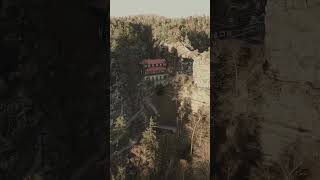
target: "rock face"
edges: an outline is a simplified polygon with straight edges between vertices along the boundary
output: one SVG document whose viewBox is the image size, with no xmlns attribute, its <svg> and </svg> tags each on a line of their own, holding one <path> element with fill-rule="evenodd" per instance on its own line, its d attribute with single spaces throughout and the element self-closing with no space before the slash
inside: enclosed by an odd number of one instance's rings
<svg viewBox="0 0 320 180">
<path fill-rule="evenodd" d="M 192 110 L 195 114 L 203 105 L 207 108 L 209 113 L 210 103 L 210 49 L 207 51 L 200 53 L 196 50 L 193 51 L 188 49 L 184 44 L 180 43 L 175 43 L 177 44 L 163 44 L 166 46 L 170 49 L 175 48 L 177 51 L 178 56 L 182 58 L 192 59 L 193 60 L 192 73 L 191 77 L 192 84 L 186 92 L 189 92 L 183 96 L 191 98 L 191 104 Z M 190 85 L 191 84 L 186 83 L 185 85 L 186 87 Z"/>
<path fill-rule="evenodd" d="M 193 75 L 192 75 L 194 86 L 192 91 L 191 102 L 192 110 L 195 112 L 199 109 L 204 105 L 207 109 L 208 107 L 208 112 L 210 112 L 210 62 L 210 58 L 209 54 L 210 50 L 209 51 L 201 53 L 195 60 L 193 64 Z"/>
<path fill-rule="evenodd" d="M 216 43 L 214 54 L 213 56 L 214 60 L 214 85 L 213 89 L 217 94 L 214 102 L 216 105 L 215 129 L 217 152 L 216 158 L 219 165 L 216 170 L 219 173 L 218 178 L 224 179 L 226 176 L 235 177 L 242 177 L 247 176 L 250 172 L 250 162 L 258 161 L 260 155 L 259 148 L 259 123 L 262 119 L 257 112 L 257 104 L 262 102 L 261 93 L 259 88 L 256 84 L 260 81 L 261 75 L 263 74 L 261 66 L 263 62 L 263 53 L 264 47 L 259 45 L 248 47 L 241 41 L 235 40 L 223 40 Z"/>
<path fill-rule="evenodd" d="M 178 57 L 193 60 L 192 67 L 192 74 L 177 74 L 175 84 L 178 84 L 179 88 L 177 90 L 178 97 L 177 98 L 179 103 L 178 108 L 179 119 L 178 122 L 178 135 L 185 130 L 190 134 L 191 144 L 193 144 L 192 162 L 193 172 L 197 179 L 209 179 L 210 155 L 210 108 L 210 50 L 200 53 L 196 50 L 193 51 L 189 49 L 181 43 L 175 43 L 177 44 L 164 45 L 171 49 L 176 49 Z"/>
<path fill-rule="evenodd" d="M 276 4 L 289 1 L 271 1 L 267 3 L 265 22 L 266 31 L 264 44 L 252 46 L 244 45 L 243 41 L 233 40 L 217 41 L 214 53 L 214 63 L 217 68 L 217 76 L 221 79 L 215 83 L 220 87 L 213 88 L 219 93 L 217 103 L 218 111 L 216 121 L 218 152 L 217 159 L 223 168 L 220 172 L 222 177 L 233 176 L 243 177 L 243 172 L 248 172 L 250 161 L 281 164 L 285 153 L 296 144 L 301 149 L 293 159 L 298 159 L 301 163 L 299 168 L 305 168 L 312 172 L 307 179 L 315 179 L 319 173 L 315 171 L 315 167 L 319 167 L 319 160 L 315 158 L 319 155 L 320 148 L 319 143 L 320 112 L 319 65 L 319 37 L 317 33 L 320 27 L 316 21 L 319 17 L 320 6 L 314 1 L 309 1 L 308 7 L 296 4 L 296 8 L 288 5 L 286 9 L 283 4 Z M 251 151 L 251 155 L 246 153 Z"/>
<path fill-rule="evenodd" d="M 271 159 L 277 159 L 281 150 L 286 145 L 297 139 L 302 139 L 302 146 L 306 147 L 304 153 L 312 155 L 311 151 L 315 147 L 319 152 L 319 143 L 320 135 L 318 129 L 320 126 L 320 113 L 319 109 L 320 103 L 319 97 L 320 93 L 320 72 L 319 49 L 320 39 L 318 35 L 320 27 L 316 20 L 320 17 L 319 12 L 320 9 L 319 2 L 313 1 L 309 1 L 308 7 L 301 3 L 306 1 L 298 2 L 294 0 L 287 10 L 272 8 L 273 1 L 270 1 L 270 6 L 267 7 L 266 26 L 266 37 L 265 48 L 266 56 L 273 70 L 277 71 L 277 80 L 266 79 L 264 85 L 263 92 L 265 99 L 265 103 L 261 105 L 261 114 L 264 118 L 261 140 L 263 149 L 266 153 L 271 155 Z"/>
</svg>

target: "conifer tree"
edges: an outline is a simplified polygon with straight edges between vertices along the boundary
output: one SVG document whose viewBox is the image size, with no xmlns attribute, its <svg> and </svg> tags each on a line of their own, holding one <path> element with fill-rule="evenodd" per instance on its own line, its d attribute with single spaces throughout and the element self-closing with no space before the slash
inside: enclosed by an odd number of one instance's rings
<svg viewBox="0 0 320 180">
<path fill-rule="evenodd" d="M 125 180 L 126 178 L 126 176 L 125 167 L 122 167 L 118 166 L 118 170 L 116 175 L 111 179 L 114 180 Z"/>
<path fill-rule="evenodd" d="M 152 117 L 150 120 L 145 130 L 142 134 L 142 139 L 141 139 L 139 144 L 134 146 L 130 151 L 131 156 L 132 156 L 129 160 L 129 162 L 130 166 L 135 168 L 138 172 L 139 179 L 152 179 L 154 176 L 158 171 L 157 162 L 156 158 L 158 153 L 158 142 L 156 137 L 156 133 L 154 129 L 156 125 Z"/>
<path fill-rule="evenodd" d="M 156 127 L 156 123 L 154 121 L 152 117 L 151 117 L 149 121 L 149 124 L 145 131 L 144 131 L 142 135 L 141 144 L 147 148 L 148 149 L 152 151 L 157 149 L 158 147 L 158 143 L 156 137 L 156 133 L 154 129 Z"/>
<path fill-rule="evenodd" d="M 114 123 L 114 127 L 111 130 L 111 137 L 114 138 L 119 137 L 117 136 L 123 135 L 126 131 L 126 121 L 123 116 L 119 116 L 115 121 Z"/>
</svg>

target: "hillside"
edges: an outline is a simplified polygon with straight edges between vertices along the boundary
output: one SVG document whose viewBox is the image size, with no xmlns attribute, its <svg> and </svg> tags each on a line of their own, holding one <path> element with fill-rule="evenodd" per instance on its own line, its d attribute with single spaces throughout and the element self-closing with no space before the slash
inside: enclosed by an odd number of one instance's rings
<svg viewBox="0 0 320 180">
<path fill-rule="evenodd" d="M 134 121 L 135 123 L 125 128 L 126 134 L 119 141 L 120 145 L 114 148 L 119 150 L 124 149 L 131 154 L 129 158 L 117 156 L 118 162 L 113 160 L 111 169 L 114 179 L 124 177 L 137 179 L 142 178 L 164 178 L 175 177 L 175 179 L 209 179 L 209 162 L 210 157 L 209 150 L 209 128 L 200 128 L 209 126 L 209 78 L 210 67 L 209 54 L 209 17 L 195 17 L 170 19 L 156 16 L 136 16 L 134 17 L 112 18 L 110 27 L 111 45 L 111 60 L 118 68 L 111 69 L 114 75 L 112 94 L 112 104 L 114 111 L 112 115 L 114 119 L 118 117 L 125 117 L 122 122 L 129 122 L 140 108 L 141 112 Z M 143 81 L 138 64 L 144 59 L 163 58 L 168 62 L 169 84 L 164 90 L 164 95 L 157 95 L 155 89 Z M 152 127 L 153 120 L 160 125 L 164 120 L 162 116 L 169 118 L 176 125 L 177 131 L 172 134 L 161 131 Z M 187 59 L 193 61 L 192 74 L 178 73 L 176 65 Z M 148 145 L 144 143 L 147 136 L 143 136 L 147 132 L 154 134 L 152 143 Z M 199 119 L 202 123 L 201 127 L 195 127 L 195 122 Z M 149 166 L 143 165 L 140 161 L 149 161 Z M 134 143 L 127 148 L 127 144 L 134 139 Z M 169 112 L 165 109 L 172 106 L 173 110 Z M 117 127 L 111 122 L 111 130 Z M 205 102 L 204 106 L 199 106 L 199 102 Z M 117 100 L 115 93 L 121 100 Z M 113 149 L 111 153 L 117 152 Z M 171 113 L 167 115 L 162 113 Z"/>
</svg>

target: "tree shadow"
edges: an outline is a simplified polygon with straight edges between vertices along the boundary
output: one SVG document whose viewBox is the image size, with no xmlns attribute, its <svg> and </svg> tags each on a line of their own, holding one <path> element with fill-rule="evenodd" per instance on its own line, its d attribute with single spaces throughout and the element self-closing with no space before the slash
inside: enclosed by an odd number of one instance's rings
<svg viewBox="0 0 320 180">
<path fill-rule="evenodd" d="M 122 96 L 131 99 L 128 101 L 128 107 L 132 109 L 127 109 L 128 115 L 135 112 L 139 109 L 140 97 L 138 84 L 141 80 L 142 76 L 139 64 L 142 60 L 153 57 L 153 49 L 152 30 L 150 26 L 140 24 L 130 23 L 132 22 L 126 24 L 124 28 L 126 32 L 119 32 L 122 33 L 116 40 L 117 44 L 115 48 L 111 52 L 111 59 L 115 59 L 115 61 L 119 66 L 119 73 L 115 74 L 110 78 L 114 79 L 114 78 L 118 79 L 123 82 L 124 87 L 121 88 L 121 92 Z M 112 71 L 116 69 L 111 69 Z"/>
<path fill-rule="evenodd" d="M 193 48 L 196 49 L 201 53 L 205 51 L 207 51 L 210 46 L 210 39 L 205 31 L 195 32 L 197 31 L 191 31 L 187 33 L 189 39 Z"/>
</svg>

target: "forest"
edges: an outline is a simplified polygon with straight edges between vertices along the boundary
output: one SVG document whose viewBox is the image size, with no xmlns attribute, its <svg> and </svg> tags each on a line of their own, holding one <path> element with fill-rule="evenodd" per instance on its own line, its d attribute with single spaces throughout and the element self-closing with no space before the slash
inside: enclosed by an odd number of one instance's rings
<svg viewBox="0 0 320 180">
<path fill-rule="evenodd" d="M 110 129 L 111 147 L 111 178 L 115 180 L 136 179 L 134 180 L 153 179 L 170 179 L 193 180 L 209 179 L 210 172 L 209 167 L 210 162 L 209 147 L 210 132 L 208 127 L 210 122 L 208 112 L 198 112 L 192 114 L 187 100 L 179 99 L 184 107 L 178 107 L 177 112 L 182 122 L 178 128 L 179 133 L 165 133 L 156 128 L 157 124 L 156 118 L 146 111 L 143 107 L 143 100 L 146 94 L 152 93 L 152 88 L 142 82 L 137 64 L 143 59 L 152 58 L 162 58 L 166 59 L 170 68 L 182 58 L 179 49 L 175 44 L 182 44 L 183 48 L 197 57 L 209 57 L 207 53 L 210 49 L 210 21 L 208 16 L 198 16 L 183 18 L 169 18 L 152 15 L 140 15 L 142 16 L 112 17 L 110 20 L 110 34 L 111 64 L 115 65 L 110 69 L 111 73 L 111 105 L 112 107 Z M 182 88 L 189 89 L 192 85 L 190 75 L 176 75 L 172 72 L 171 79 L 175 93 L 182 92 Z M 173 48 L 167 48 L 168 44 L 173 46 Z M 197 121 L 200 126 L 195 125 Z M 137 117 L 135 121 L 132 117 Z M 202 145 L 206 146 L 204 150 Z"/>
</svg>

